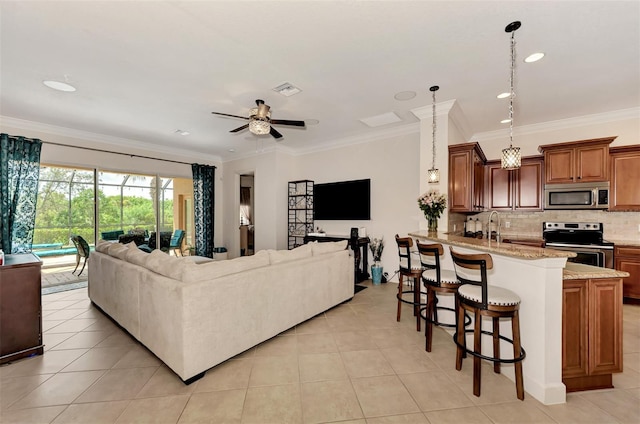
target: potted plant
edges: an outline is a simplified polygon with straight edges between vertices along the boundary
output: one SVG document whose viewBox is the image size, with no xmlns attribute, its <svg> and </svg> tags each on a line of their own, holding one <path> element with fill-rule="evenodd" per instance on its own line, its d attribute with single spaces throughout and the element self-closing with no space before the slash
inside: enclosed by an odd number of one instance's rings
<svg viewBox="0 0 640 424">
<path fill-rule="evenodd" d="M 438 190 L 431 190 L 421 195 L 418 199 L 418 203 L 419 207 L 423 212 L 428 222 L 428 232 L 437 232 L 438 223 L 438 219 L 446 207 L 447 200 L 445 194 L 440 194 Z"/>
<path fill-rule="evenodd" d="M 381 284 L 383 267 L 380 264 L 381 257 L 384 247 L 384 239 L 383 237 L 379 239 L 375 238 L 370 242 L 369 247 L 373 256 L 373 263 L 371 266 L 372 281 L 374 285 Z"/>
</svg>

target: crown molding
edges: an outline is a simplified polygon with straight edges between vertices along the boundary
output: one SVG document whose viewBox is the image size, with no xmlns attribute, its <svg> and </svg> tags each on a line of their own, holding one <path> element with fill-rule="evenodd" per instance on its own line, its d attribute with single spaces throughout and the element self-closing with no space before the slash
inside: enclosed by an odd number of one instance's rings
<svg viewBox="0 0 640 424">
<path fill-rule="evenodd" d="M 444 102 L 436 103 L 436 116 L 438 117 L 446 115 L 449 117 L 465 139 L 469 139 L 472 133 L 467 120 L 458 102 L 455 99 Z M 421 120 L 432 119 L 433 115 L 432 111 L 433 106 L 424 106 L 410 110 L 412 113 Z"/>
<path fill-rule="evenodd" d="M 582 116 L 527 125 L 514 127 L 514 134 L 521 135 L 526 135 L 587 126 L 630 119 L 640 119 L 640 107 L 625 109 L 596 114 Z M 503 137 L 508 133 L 508 129 L 497 130 L 473 134 L 469 139 L 476 141 L 485 141 L 492 140 Z"/>
<path fill-rule="evenodd" d="M 145 142 L 111 136 L 58 126 L 4 116 L 0 115 L 0 125 L 15 127 L 22 130 L 41 132 L 59 136 L 72 138 L 100 143 L 110 146 L 122 147 L 128 149 L 132 148 L 161 153 L 184 158 L 189 158 L 202 161 L 203 159 L 210 162 L 221 163 L 222 159 L 218 156 L 214 155 L 210 155 L 198 152 L 197 153 L 185 154 L 185 149 L 174 149 Z M 74 146 L 80 148 L 83 146 Z"/>
</svg>

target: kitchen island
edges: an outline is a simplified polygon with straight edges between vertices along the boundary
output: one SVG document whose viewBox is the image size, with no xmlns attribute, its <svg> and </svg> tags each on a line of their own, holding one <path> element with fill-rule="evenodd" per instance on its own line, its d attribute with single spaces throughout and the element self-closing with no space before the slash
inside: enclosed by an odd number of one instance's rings
<svg viewBox="0 0 640 424">
<path fill-rule="evenodd" d="M 524 383 L 526 392 L 544 404 L 565 403 L 567 390 L 563 380 L 563 282 L 565 278 L 585 279 L 612 278 L 621 278 L 627 274 L 623 272 L 567 263 L 567 259 L 576 255 L 572 252 L 507 243 L 498 242 L 494 240 L 468 238 L 444 233 L 429 233 L 425 231 L 416 231 L 408 234 L 418 240 L 438 242 L 444 245 L 447 252 L 449 246 L 462 253 L 473 253 L 484 252 L 492 255 L 494 267 L 488 274 L 488 279 L 491 284 L 509 289 L 517 293 L 521 298 L 520 313 L 520 324 L 522 345 L 527 352 L 527 356 L 523 363 Z M 442 267 L 454 269 L 450 254 L 446 253 L 442 262 Z M 511 327 L 505 322 L 500 329 L 501 334 L 511 338 Z M 504 365 L 503 373 L 514 381 L 513 366 Z M 453 306 L 453 299 L 442 298 L 441 306 Z M 501 352 L 511 352 L 512 348 L 506 344 L 501 348 Z M 482 344 L 490 350 L 492 344 L 488 341 Z M 491 322 L 487 323 L 487 331 Z"/>
</svg>

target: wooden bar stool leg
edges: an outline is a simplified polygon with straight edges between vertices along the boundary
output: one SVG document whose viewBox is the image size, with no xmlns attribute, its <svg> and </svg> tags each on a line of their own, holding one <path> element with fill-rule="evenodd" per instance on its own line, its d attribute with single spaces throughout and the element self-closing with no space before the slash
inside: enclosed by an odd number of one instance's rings
<svg viewBox="0 0 640 424">
<path fill-rule="evenodd" d="M 401 307 L 402 303 L 400 300 L 401 296 L 402 298 L 403 284 L 403 275 L 399 274 L 398 294 L 397 315 L 397 321 L 399 322 L 401 318 Z"/>
<path fill-rule="evenodd" d="M 514 358 L 520 357 L 521 345 L 520 335 L 519 318 L 519 313 L 516 309 L 512 318 L 512 328 L 513 342 Z M 522 365 L 522 361 L 517 361 L 519 362 L 515 362 L 515 372 L 516 384 L 517 396 L 519 400 L 524 400 L 523 373 Z"/>
<path fill-rule="evenodd" d="M 456 307 L 457 312 L 456 331 L 457 341 L 456 364 L 456 370 L 460 371 L 462 366 L 462 359 L 464 355 L 464 351 L 462 346 L 466 346 L 465 337 L 464 316 L 465 310 L 456 298 L 457 305 Z"/>
<path fill-rule="evenodd" d="M 479 397 L 481 392 L 481 358 L 477 356 L 474 356 L 473 361 L 473 391 L 474 395 Z M 475 319 L 474 328 L 474 352 L 481 354 L 481 336 L 482 338 L 481 328 L 482 318 L 479 310 L 476 308 L 474 319 Z"/>
<path fill-rule="evenodd" d="M 427 286 L 427 305 L 425 313 L 426 319 L 426 328 L 425 332 L 426 342 L 425 350 L 430 353 L 432 348 L 433 326 L 434 315 L 435 307 L 435 292 Z"/>
<path fill-rule="evenodd" d="M 413 283 L 414 289 L 414 316 L 416 316 L 416 330 L 421 332 L 421 316 L 419 312 L 420 308 L 420 296 L 421 292 L 419 279 L 414 278 L 414 285 Z"/>
<path fill-rule="evenodd" d="M 500 349 L 499 328 L 499 317 L 493 317 L 493 354 L 494 358 L 500 358 Z M 500 373 L 500 362 L 494 362 L 494 373 Z"/>
</svg>

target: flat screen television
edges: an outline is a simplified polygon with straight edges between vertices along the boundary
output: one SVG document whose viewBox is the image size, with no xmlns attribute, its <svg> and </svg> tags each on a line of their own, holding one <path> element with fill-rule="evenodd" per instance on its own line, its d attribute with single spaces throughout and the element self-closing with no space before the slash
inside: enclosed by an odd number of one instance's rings
<svg viewBox="0 0 640 424">
<path fill-rule="evenodd" d="M 314 220 L 371 220 L 370 207 L 370 179 L 358 180 L 335 182 L 314 185 Z"/>
</svg>

